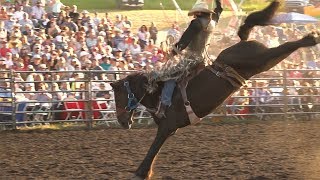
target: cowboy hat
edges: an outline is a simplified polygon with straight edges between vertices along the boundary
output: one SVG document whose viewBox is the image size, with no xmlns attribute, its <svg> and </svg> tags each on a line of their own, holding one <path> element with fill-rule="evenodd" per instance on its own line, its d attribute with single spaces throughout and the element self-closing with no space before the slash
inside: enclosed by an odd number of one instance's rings
<svg viewBox="0 0 320 180">
<path fill-rule="evenodd" d="M 195 12 L 213 13 L 214 13 L 214 11 L 209 9 L 209 5 L 204 1 L 202 0 L 198 0 L 193 6 L 191 10 L 188 12 L 188 16 L 192 16 Z"/>
</svg>

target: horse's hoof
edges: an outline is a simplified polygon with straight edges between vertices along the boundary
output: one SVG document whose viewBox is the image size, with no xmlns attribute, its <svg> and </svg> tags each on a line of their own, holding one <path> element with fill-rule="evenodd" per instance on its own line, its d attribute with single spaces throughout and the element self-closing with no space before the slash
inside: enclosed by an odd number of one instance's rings
<svg viewBox="0 0 320 180">
<path fill-rule="evenodd" d="M 134 176 L 129 180 L 143 180 L 145 179 L 140 177 L 136 175 Z"/>
<path fill-rule="evenodd" d="M 315 40 L 315 41 L 317 44 L 320 43 L 320 32 L 319 31 L 315 31 L 313 34 L 313 36 Z"/>
<path fill-rule="evenodd" d="M 314 31 L 305 36 L 302 40 L 304 42 L 302 46 L 305 47 L 313 46 L 320 43 L 320 33 L 318 31 Z"/>
</svg>

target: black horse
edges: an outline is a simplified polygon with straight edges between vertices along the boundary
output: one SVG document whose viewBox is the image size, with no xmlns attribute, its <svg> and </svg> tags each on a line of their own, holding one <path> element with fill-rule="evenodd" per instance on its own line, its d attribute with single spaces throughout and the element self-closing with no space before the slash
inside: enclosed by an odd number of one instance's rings
<svg viewBox="0 0 320 180">
<path fill-rule="evenodd" d="M 256 41 L 247 41 L 251 29 L 256 25 L 266 26 L 268 22 L 273 16 L 279 5 L 279 1 L 273 1 L 270 5 L 263 10 L 250 14 L 240 28 L 238 34 L 241 40 L 240 42 L 222 51 L 216 60 L 216 62 L 227 65 L 237 71 L 243 78 L 248 79 L 257 74 L 268 70 L 273 67 L 299 48 L 313 46 L 320 42 L 319 32 L 312 32 L 299 40 L 285 43 L 275 48 L 268 48 L 264 45 Z M 156 108 L 161 92 L 161 82 L 158 89 L 153 93 L 148 93 L 145 87 L 148 83 L 148 80 L 144 73 L 134 73 L 121 80 L 115 82 L 111 85 L 114 89 L 116 106 L 117 118 L 119 122 L 124 128 L 129 129 L 133 121 L 133 115 L 136 107 L 139 102 L 146 107 L 150 109 Z M 197 76 L 190 80 L 186 89 L 188 98 L 195 113 L 199 117 L 204 117 L 210 113 L 239 88 L 233 85 L 227 80 L 216 75 L 207 67 L 200 72 Z M 190 123 L 179 88 L 177 87 L 174 93 L 171 106 L 167 110 L 165 119 L 158 119 L 152 114 L 155 121 L 158 126 L 158 130 L 155 139 L 143 161 L 136 171 L 133 179 L 147 179 L 151 177 L 152 171 L 152 165 L 163 144 L 169 136 L 175 133 L 177 129 L 190 125 Z"/>
</svg>

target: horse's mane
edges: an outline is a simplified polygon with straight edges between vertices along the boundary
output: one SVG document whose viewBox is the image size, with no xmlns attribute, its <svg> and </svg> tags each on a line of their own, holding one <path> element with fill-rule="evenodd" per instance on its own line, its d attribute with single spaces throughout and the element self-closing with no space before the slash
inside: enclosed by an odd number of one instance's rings
<svg viewBox="0 0 320 180">
<path fill-rule="evenodd" d="M 146 73 L 141 71 L 137 71 L 139 72 L 134 72 L 130 74 L 122 80 L 126 80 L 130 82 L 139 83 L 139 81 L 142 81 L 145 77 L 146 79 Z"/>
<path fill-rule="evenodd" d="M 115 87 L 119 87 L 123 85 L 125 81 L 128 81 L 130 85 L 130 87 L 133 87 L 137 89 L 141 89 L 141 87 L 146 88 L 148 82 L 147 73 L 140 71 L 136 72 L 133 72 L 128 75 L 124 78 L 116 81 L 113 83 Z"/>
<path fill-rule="evenodd" d="M 139 71 L 137 72 L 133 72 L 126 76 L 125 78 L 115 81 L 114 84 L 123 83 L 123 81 L 129 81 L 141 78 L 146 74 L 143 72 Z"/>
</svg>

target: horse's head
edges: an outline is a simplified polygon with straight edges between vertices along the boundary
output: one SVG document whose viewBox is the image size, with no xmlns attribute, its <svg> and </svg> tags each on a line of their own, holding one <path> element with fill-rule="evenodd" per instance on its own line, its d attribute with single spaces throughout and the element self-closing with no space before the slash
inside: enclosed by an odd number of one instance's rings
<svg viewBox="0 0 320 180">
<path fill-rule="evenodd" d="M 146 93 L 146 91 L 144 87 L 147 82 L 147 78 L 140 73 L 137 73 L 130 75 L 123 79 L 110 84 L 113 87 L 116 106 L 116 112 L 118 121 L 122 127 L 126 129 L 130 129 L 133 122 L 133 117 L 134 113 L 140 102 L 144 97 Z"/>
</svg>

